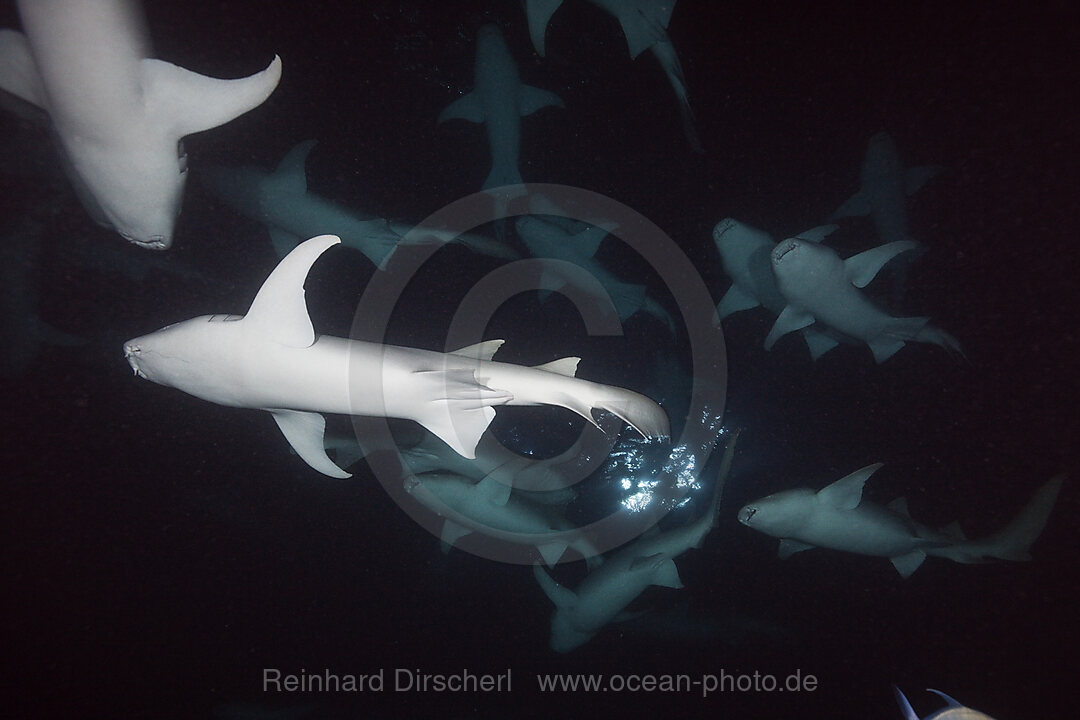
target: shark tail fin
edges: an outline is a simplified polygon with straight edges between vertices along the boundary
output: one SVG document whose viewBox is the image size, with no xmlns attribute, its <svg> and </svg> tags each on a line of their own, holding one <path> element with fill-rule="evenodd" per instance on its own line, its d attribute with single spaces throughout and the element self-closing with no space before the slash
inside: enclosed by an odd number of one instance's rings
<svg viewBox="0 0 1080 720">
<path fill-rule="evenodd" d="M 966 361 L 966 357 L 958 340 L 953 336 L 937 326 L 928 324 L 915 335 L 913 339 L 918 342 L 934 344 L 942 347 L 951 359 L 959 363 Z"/>
<path fill-rule="evenodd" d="M 1065 477 L 1064 473 L 1056 476 L 1041 486 L 1027 503 L 1006 527 L 978 543 L 982 547 L 985 555 L 1005 560 L 1016 561 L 1027 561 L 1031 559 L 1030 547 L 1042 533 L 1055 504 Z"/>
<path fill-rule="evenodd" d="M 592 409 L 603 410 L 614 414 L 645 438 L 670 438 L 670 425 L 667 415 L 660 406 L 647 397 L 625 389 L 609 387 L 602 397 L 595 397 L 590 400 L 579 396 L 566 396 L 556 403 L 579 414 L 595 426 L 600 427 L 592 415 Z"/>
<path fill-rule="evenodd" d="M 665 32 L 663 40 L 651 45 L 651 50 L 658 60 L 667 76 L 679 103 L 680 115 L 684 134 L 693 151 L 697 153 L 704 153 L 705 151 L 696 129 L 696 119 L 689 101 L 685 78 L 681 65 L 674 48 Z"/>
</svg>

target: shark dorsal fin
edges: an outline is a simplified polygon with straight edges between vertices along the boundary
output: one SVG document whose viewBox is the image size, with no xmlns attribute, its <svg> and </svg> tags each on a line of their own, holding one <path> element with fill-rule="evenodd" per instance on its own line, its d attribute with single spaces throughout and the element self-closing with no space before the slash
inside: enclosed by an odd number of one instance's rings
<svg viewBox="0 0 1080 720">
<path fill-rule="evenodd" d="M 155 59 L 144 59 L 140 61 L 141 80 L 146 108 L 178 139 L 187 135 L 217 127 L 256 107 L 266 100 L 276 87 L 281 77 L 281 59 L 276 56 L 264 70 L 244 78 L 228 80 L 207 77 L 167 62 Z"/>
<path fill-rule="evenodd" d="M 41 78 L 30 50 L 26 36 L 14 30 L 0 30 L 0 88 L 40 108 L 44 108 L 46 104 Z"/>
<path fill-rule="evenodd" d="M 820 243 L 827 236 L 836 230 L 839 226 L 835 224 L 830 224 L 809 229 L 798 234 L 797 238 L 811 242 Z"/>
<path fill-rule="evenodd" d="M 474 486 L 476 491 L 483 498 L 495 505 L 504 506 L 508 502 L 511 491 L 510 485 L 503 483 L 488 475 L 482 479 Z"/>
<path fill-rule="evenodd" d="M 562 375 L 569 377 L 575 377 L 580 359 L 579 357 L 564 357 L 535 367 L 537 369 Z"/>
<path fill-rule="evenodd" d="M 941 691 L 927 687 L 927 691 L 934 693 L 941 697 L 951 708 L 960 708 L 964 706 L 953 698 Z"/>
<path fill-rule="evenodd" d="M 611 4 L 612 11 L 619 21 L 627 41 L 631 57 L 635 58 L 643 52 L 659 42 L 666 39 L 666 29 L 669 24 L 674 3 L 669 0 L 639 0 L 638 2 L 621 4 Z"/>
<path fill-rule="evenodd" d="M 862 288 L 869 284 L 884 265 L 901 253 L 919 248 L 917 244 L 908 240 L 904 240 L 884 244 L 853 256 L 844 261 L 845 271 L 850 282 L 857 287 Z"/>
<path fill-rule="evenodd" d="M 561 5 L 564 0 L 526 0 L 526 11 L 530 36 L 534 47 L 539 56 L 544 57 L 546 52 L 545 43 L 546 30 L 551 17 Z"/>
<path fill-rule="evenodd" d="M 557 582 L 538 564 L 534 564 L 533 568 L 535 577 L 542 590 L 557 608 L 567 608 L 575 606 L 578 599 L 575 593 Z"/>
<path fill-rule="evenodd" d="M 881 467 L 884 463 L 875 463 L 854 472 L 840 479 L 820 490 L 817 494 L 819 501 L 828 507 L 843 510 L 851 510 L 857 507 L 860 503 L 864 485 L 868 478 Z"/>
<path fill-rule="evenodd" d="M 304 282 L 312 265 L 324 251 L 341 241 L 337 236 L 323 235 L 308 240 L 300 244 L 282 260 L 262 285 L 243 321 L 244 326 L 287 347 L 304 348 L 314 344 L 315 336 L 305 301 Z"/>
<path fill-rule="evenodd" d="M 907 500 L 903 497 L 897 497 L 886 506 L 890 510 L 906 517 L 910 517 Z"/>
<path fill-rule="evenodd" d="M 303 195 L 307 193 L 306 170 L 306 163 L 310 152 L 318 142 L 313 139 L 309 139 L 294 146 L 282 159 L 277 166 L 272 177 L 275 188 L 281 190 L 290 195 Z"/>
<path fill-rule="evenodd" d="M 450 354 L 471 359 L 483 361 L 490 361 L 495 354 L 505 341 L 502 339 L 494 339 L 474 344 L 454 351 Z"/>
</svg>

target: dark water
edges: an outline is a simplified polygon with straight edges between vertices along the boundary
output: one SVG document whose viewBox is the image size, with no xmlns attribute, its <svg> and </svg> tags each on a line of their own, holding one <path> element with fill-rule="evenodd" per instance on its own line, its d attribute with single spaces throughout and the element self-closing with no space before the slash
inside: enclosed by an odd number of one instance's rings
<svg viewBox="0 0 1080 720">
<path fill-rule="evenodd" d="M 309 189 L 344 205 L 413 222 L 478 188 L 489 170 L 483 129 L 466 123 L 434 124 L 440 109 L 471 86 L 475 28 L 486 19 L 502 23 L 524 82 L 559 93 L 567 106 L 524 118 L 520 169 L 526 180 L 579 186 L 616 198 L 661 226 L 690 259 L 717 301 L 728 286 L 710 237 L 714 223 L 730 215 L 782 238 L 820 223 L 855 190 L 866 139 L 886 129 L 908 164 L 938 163 L 948 169 L 909 200 L 911 230 L 929 249 L 910 271 L 903 311 L 929 315 L 961 340 L 969 362 L 955 365 L 938 347 L 913 344 L 879 367 L 864 348 L 840 348 L 814 364 L 790 337 L 768 354 L 760 347 L 772 320 L 763 310 L 736 315 L 724 324 L 728 369 L 726 426 L 745 428 L 716 527 L 702 548 L 677 560 L 685 590 L 652 588 L 635 604 L 650 615 L 608 628 L 580 650 L 560 656 L 547 649 L 551 605 L 526 568 L 450 552 L 400 510 L 362 463 L 347 482 L 321 477 L 292 455 L 266 413 L 221 408 L 132 377 L 120 351 L 123 341 L 178 320 L 213 312 L 242 313 L 276 261 L 264 231 L 190 182 L 171 257 L 210 279 L 152 269 L 141 282 L 120 270 L 136 249 L 91 222 L 54 166 L 46 131 L 4 114 L 1 222 L 5 236 L 40 235 L 33 268 L 10 258 L 8 288 L 40 288 L 39 316 L 88 342 L 69 349 L 45 346 L 4 384 L 3 562 L 7 716 L 35 717 L 334 717 L 587 717 L 604 709 L 631 717 L 899 717 L 889 684 L 900 684 L 922 715 L 939 706 L 922 688 L 936 687 L 999 719 L 1070 716 L 1077 641 L 1076 493 L 1068 482 L 1030 563 L 963 566 L 932 558 L 905 582 L 885 560 L 817 550 L 780 562 L 773 540 L 737 524 L 734 513 L 746 501 L 798 484 L 819 487 L 873 461 L 887 463 L 866 488 L 877 502 L 905 494 L 915 517 L 935 527 L 957 518 L 976 537 L 1000 527 L 1043 481 L 1077 465 L 1075 288 L 1077 273 L 1076 11 L 1063 2 L 1001 9 L 985 3 L 868 7 L 681 1 L 670 23 L 707 153 L 689 152 L 667 80 L 649 53 L 631 62 L 615 20 L 591 5 L 571 0 L 551 20 L 547 60 L 534 57 L 517 3 L 359 3 L 150 3 L 147 12 L 157 56 L 210 76 L 235 77 L 257 71 L 277 52 L 284 61 L 283 81 L 265 105 L 223 127 L 186 139 L 192 163 L 272 166 L 299 140 L 319 139 L 308 163 Z M 664 396 L 677 428 L 687 423 L 679 389 L 657 386 L 656 358 L 687 364 L 687 341 L 646 316 L 631 319 L 621 339 L 589 338 L 566 304 L 543 305 L 518 297 L 495 317 L 491 337 L 507 337 L 506 359 L 530 363 L 580 353 L 583 376 Z M 816 676 L 812 693 L 538 693 L 537 673 L 747 674 Z M 395 314 L 391 341 L 440 348 L 456 301 L 499 261 L 450 246 L 435 256 Z M 314 269 L 307 295 L 317 330 L 347 334 L 356 300 L 375 270 L 363 257 L 336 250 Z M 359 694 L 263 693 L 263 668 L 345 675 L 385 672 L 386 690 Z M 430 673 L 513 673 L 511 693 L 393 692 L 395 667 Z M 554 451 L 573 428 L 564 413 L 501 413 L 495 429 L 523 450 Z M 616 272 L 639 280 L 677 318 L 664 282 L 626 247 L 607 240 L 600 257 Z M 846 256 L 875 244 L 869 220 L 853 220 L 829 240 Z M 694 618 L 694 628 L 648 634 L 649 617 Z M 0 12 L 5 28 L 18 25 L 10 2 Z M 585 571 L 572 565 L 557 572 L 573 584 Z"/>
</svg>

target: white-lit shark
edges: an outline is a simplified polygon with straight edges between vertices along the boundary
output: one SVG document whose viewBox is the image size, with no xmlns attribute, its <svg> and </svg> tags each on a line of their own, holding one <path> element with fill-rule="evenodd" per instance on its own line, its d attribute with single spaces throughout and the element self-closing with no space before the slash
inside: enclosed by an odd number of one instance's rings
<svg viewBox="0 0 1080 720">
<path fill-rule="evenodd" d="M 678 588 L 684 587 L 673 560 L 691 548 L 699 548 L 714 525 L 724 484 L 729 473 L 734 453 L 737 432 L 731 436 L 721 462 L 711 501 L 706 511 L 699 519 L 684 526 L 662 532 L 655 528 L 626 547 L 615 552 L 587 575 L 575 591 L 559 584 L 538 565 L 534 565 L 534 574 L 542 589 L 556 607 L 551 623 L 551 647 L 557 652 L 568 652 L 587 642 L 607 624 L 615 620 L 626 607 L 651 585 Z"/>
<path fill-rule="evenodd" d="M 940 691 L 933 689 L 927 689 L 927 691 L 937 694 L 947 703 L 946 707 L 927 716 L 922 720 L 995 720 L 986 714 L 964 706 L 951 697 Z M 904 720 L 920 720 L 905 696 L 895 685 L 893 688 L 895 696 L 903 714 Z"/>
<path fill-rule="evenodd" d="M 771 264 L 771 254 L 777 244 L 771 235 L 762 230 L 748 226 L 732 218 L 724 218 L 714 227 L 713 238 L 726 273 L 732 280 L 732 284 L 717 306 L 717 319 L 721 321 L 733 313 L 761 306 L 778 315 L 783 311 L 787 303 L 778 288 Z M 817 359 L 837 346 L 844 338 L 837 332 L 811 325 L 801 331 L 809 347 L 812 359 Z M 839 226 L 826 225 L 804 231 L 797 237 L 813 242 L 819 242 Z"/>
<path fill-rule="evenodd" d="M 697 152 L 702 152 L 703 148 L 696 131 L 694 116 L 689 100 L 684 73 L 667 30 L 676 0 L 589 0 L 594 4 L 615 17 L 619 22 L 627 41 L 631 58 L 635 59 L 646 50 L 651 51 L 658 61 L 669 81 L 678 101 L 685 135 L 692 148 Z M 545 37 L 550 18 L 561 5 L 564 0 L 526 0 L 526 11 L 531 39 L 538 54 L 543 57 L 546 53 Z"/>
<path fill-rule="evenodd" d="M 882 243 L 912 240 L 908 232 L 906 197 L 912 195 L 928 181 L 944 169 L 939 166 L 922 166 L 905 169 L 900 160 L 893 139 L 886 132 L 878 132 L 870 138 L 860 174 L 861 185 L 859 190 L 833 213 L 833 218 L 870 215 Z"/>
<path fill-rule="evenodd" d="M 258 106 L 272 93 L 281 76 L 281 61 L 276 57 L 265 70 L 239 80 L 216 80 L 150 57 L 150 43 L 141 7 L 135 0 L 18 0 L 18 6 L 25 34 L 10 30 L 0 31 L 0 87 L 48 111 L 81 199 L 97 222 L 110 226 L 131 242 L 154 250 L 170 247 L 187 175 L 187 158 L 181 141 L 184 136 L 217 127 Z"/>
<path fill-rule="evenodd" d="M 862 499 L 864 482 L 883 465 L 879 463 L 862 468 L 816 492 L 807 488 L 785 490 L 747 504 L 738 513 L 739 522 L 751 528 L 781 539 L 779 553 L 781 559 L 815 546 L 872 556 L 888 557 L 902 577 L 907 578 L 919 567 L 928 555 L 947 558 L 962 563 L 984 562 L 988 558 L 1027 561 L 1029 548 L 1042 531 L 1055 503 L 1064 476 L 1056 476 L 1041 487 L 1013 521 L 1001 531 L 981 540 L 968 540 L 951 526 L 941 531 L 934 531 L 914 521 L 907 512 L 906 502 L 901 498 L 885 507 Z"/>
<path fill-rule="evenodd" d="M 391 252 L 414 229 L 407 225 L 349 210 L 309 191 L 305 167 L 309 153 L 316 144 L 314 140 L 308 140 L 293 147 L 282 159 L 275 170 L 269 173 L 257 167 L 229 167 L 211 166 L 200 169 L 197 174 L 203 184 L 213 193 L 242 214 L 267 225 L 276 254 L 282 259 L 303 240 L 321 233 L 334 234 L 340 237 L 344 246 L 361 252 L 375 264 L 381 266 Z M 471 233 L 455 236 L 443 231 L 425 229 L 408 236 L 413 243 L 443 243 L 456 240 L 479 252 L 500 257 L 514 257 L 503 244 Z"/>
<path fill-rule="evenodd" d="M 531 215 L 523 215 L 515 221 L 518 236 L 534 256 L 561 260 L 578 265 L 595 278 L 607 293 L 622 322 L 641 311 L 655 317 L 665 324 L 674 336 L 676 330 L 674 321 L 665 308 L 647 295 L 645 285 L 624 282 L 596 260 L 595 255 L 603 238 L 608 234 L 606 230 L 593 226 L 588 226 L 576 232 L 569 231 L 562 226 Z M 557 286 L 561 281 L 560 277 L 540 281 L 544 287 Z"/>
<path fill-rule="evenodd" d="M 861 291 L 887 262 L 899 254 L 916 248 L 916 244 L 908 240 L 889 243 L 841 260 L 835 250 L 814 241 L 796 237 L 781 241 L 771 252 L 771 261 L 778 288 L 787 303 L 764 341 L 768 350 L 785 334 L 803 329 L 815 323 L 867 343 L 878 363 L 884 362 L 908 342 L 932 343 L 940 346 L 953 357 L 962 358 L 962 351 L 957 340 L 943 330 L 931 324 L 928 317 L 892 317 L 872 303 Z"/>
<path fill-rule="evenodd" d="M 491 157 L 491 170 L 482 187 L 485 190 L 508 185 L 516 185 L 523 182 L 518 166 L 520 150 L 520 118 L 548 106 L 564 107 L 562 100 L 554 93 L 524 84 L 520 80 L 517 67 L 500 30 L 495 25 L 489 24 L 478 28 L 474 75 L 474 90 L 459 98 L 446 107 L 438 117 L 439 123 L 452 119 L 461 119 L 485 125 Z"/>
<path fill-rule="evenodd" d="M 477 443 L 494 416 L 496 405 L 556 405 L 570 409 L 595 424 L 592 409 L 608 410 L 648 437 L 669 437 L 668 417 L 656 403 L 638 393 L 574 378 L 579 358 L 563 358 L 535 368 L 490 361 L 502 341 L 489 341 L 449 354 L 315 334 L 305 303 L 304 283 L 312 264 L 324 251 L 341 242 L 336 236 L 318 236 L 301 244 L 279 263 L 258 292 L 246 316 L 212 314 L 181 322 L 124 343 L 124 354 L 136 375 L 221 405 L 269 410 L 294 450 L 312 467 L 335 478 L 349 476 L 327 457 L 324 447 L 325 413 L 377 416 L 415 420 L 464 456 L 473 457 Z"/>
</svg>

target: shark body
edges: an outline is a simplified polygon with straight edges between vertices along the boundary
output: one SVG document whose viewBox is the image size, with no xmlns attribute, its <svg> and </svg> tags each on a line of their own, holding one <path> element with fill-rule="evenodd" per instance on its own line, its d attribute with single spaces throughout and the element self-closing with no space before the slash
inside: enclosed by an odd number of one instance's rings
<svg viewBox="0 0 1080 720">
<path fill-rule="evenodd" d="M 563 107 L 562 100 L 553 93 L 523 84 L 520 79 L 517 68 L 498 26 L 488 24 L 478 30 L 473 91 L 459 98 L 446 107 L 438 117 L 439 123 L 452 119 L 461 119 L 485 125 L 491 157 L 491 170 L 482 187 L 485 190 L 508 185 L 517 185 L 523 182 L 519 168 L 521 128 L 520 118 L 548 106 Z"/>
<path fill-rule="evenodd" d="M 887 262 L 901 253 L 916 249 L 916 244 L 908 240 L 889 243 L 842 260 L 834 250 L 816 242 L 797 237 L 784 240 L 773 249 L 770 257 L 778 289 L 787 302 L 765 340 L 765 349 L 770 349 L 780 337 L 816 323 L 866 343 L 879 364 L 888 359 L 908 342 L 921 342 L 939 345 L 954 357 L 962 357 L 962 351 L 957 340 L 924 317 L 893 317 L 875 305 L 861 291 Z"/>
<path fill-rule="evenodd" d="M 656 403 L 632 391 L 573 378 L 579 358 L 566 358 L 535 368 L 490 361 L 502 341 L 490 341 L 450 354 L 314 334 L 305 301 L 303 283 L 313 262 L 326 250 L 341 241 L 335 236 L 320 236 L 304 242 L 281 261 L 262 286 L 246 316 L 224 315 L 201 316 L 126 342 L 123 353 L 137 375 L 221 405 L 269 410 L 295 451 L 312 467 L 335 478 L 349 476 L 328 459 L 324 448 L 325 412 L 416 420 L 464 457 L 473 457 L 477 443 L 494 416 L 494 405 L 557 405 L 572 409 L 593 423 L 592 408 L 607 409 L 647 436 L 669 437 L 668 417 Z"/>
<path fill-rule="evenodd" d="M 865 481 L 883 465 L 878 463 L 860 469 L 816 492 L 808 488 L 786 490 L 747 504 L 737 514 L 742 524 L 781 540 L 779 554 L 782 559 L 817 546 L 865 555 L 887 557 L 902 577 L 907 578 L 919 567 L 928 555 L 948 558 L 961 563 L 984 562 L 986 558 L 1029 560 L 1028 549 L 1042 531 L 1055 503 L 1063 478 L 1058 476 L 1048 481 L 1005 529 L 983 540 L 968 540 L 951 527 L 941 531 L 934 531 L 914 521 L 907 512 L 906 501 L 899 499 L 885 507 L 862 499 Z"/>
<path fill-rule="evenodd" d="M 275 88 L 281 76 L 281 62 L 276 56 L 265 70 L 239 80 L 216 80 L 150 57 L 150 41 L 140 4 L 132 0 L 19 0 L 18 7 L 25 33 L 0 30 L 0 87 L 47 111 L 81 200 L 97 222 L 111 227 L 133 243 L 156 250 L 170 247 L 187 175 L 187 158 L 181 141 L 184 136 L 221 125 L 261 104 Z"/>
<path fill-rule="evenodd" d="M 714 525 L 724 483 L 730 470 L 737 435 L 733 435 L 727 445 L 709 507 L 699 519 L 684 526 L 665 531 L 654 529 L 624 548 L 615 552 L 587 575 L 575 591 L 560 585 L 538 565 L 534 566 L 534 573 L 539 584 L 556 608 L 551 624 L 551 648 L 557 652 L 568 652 L 587 642 L 607 624 L 615 620 L 625 608 L 651 585 L 678 588 L 684 587 L 673 559 L 690 549 L 700 547 Z"/>
</svg>

